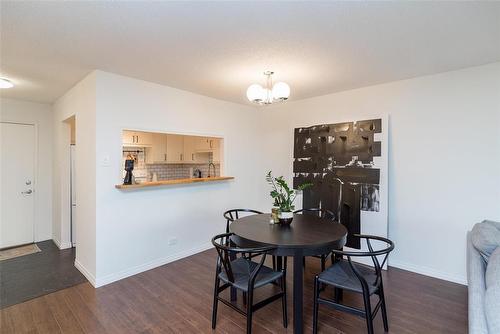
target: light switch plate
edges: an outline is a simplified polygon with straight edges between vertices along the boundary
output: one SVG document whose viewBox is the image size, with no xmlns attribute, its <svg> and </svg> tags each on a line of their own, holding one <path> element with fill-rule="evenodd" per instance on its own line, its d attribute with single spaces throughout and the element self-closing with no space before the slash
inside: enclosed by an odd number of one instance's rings
<svg viewBox="0 0 500 334">
<path fill-rule="evenodd" d="M 109 167 L 110 165 L 110 159 L 109 155 L 104 155 L 102 159 L 101 165 L 104 167 Z"/>
</svg>

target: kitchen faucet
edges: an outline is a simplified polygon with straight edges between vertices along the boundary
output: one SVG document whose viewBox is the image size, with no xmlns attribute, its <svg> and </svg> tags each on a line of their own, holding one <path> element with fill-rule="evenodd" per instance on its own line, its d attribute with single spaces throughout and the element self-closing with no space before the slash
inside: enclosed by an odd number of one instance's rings
<svg viewBox="0 0 500 334">
<path fill-rule="evenodd" d="M 213 168 L 214 175 L 213 175 L 215 178 L 216 174 L 216 168 L 214 163 L 212 162 L 211 161 L 208 165 L 208 176 L 206 177 L 211 177 L 210 170 L 211 165 Z"/>
</svg>

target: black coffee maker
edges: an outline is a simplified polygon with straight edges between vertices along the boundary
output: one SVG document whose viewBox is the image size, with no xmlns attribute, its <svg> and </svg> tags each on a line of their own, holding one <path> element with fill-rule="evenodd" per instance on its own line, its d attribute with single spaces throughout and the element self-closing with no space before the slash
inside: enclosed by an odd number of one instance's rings
<svg viewBox="0 0 500 334">
<path fill-rule="evenodd" d="M 125 162 L 125 168 L 126 174 L 124 179 L 123 182 L 124 185 L 130 185 L 132 184 L 133 176 L 132 172 L 134 168 L 134 159 L 126 159 Z"/>
</svg>

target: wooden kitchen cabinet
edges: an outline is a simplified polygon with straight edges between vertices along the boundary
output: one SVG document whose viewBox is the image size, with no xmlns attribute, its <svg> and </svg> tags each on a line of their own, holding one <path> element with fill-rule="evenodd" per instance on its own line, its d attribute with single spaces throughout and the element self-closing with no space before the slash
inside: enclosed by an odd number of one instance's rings
<svg viewBox="0 0 500 334">
<path fill-rule="evenodd" d="M 186 163 L 199 163 L 203 162 L 199 155 L 197 154 L 196 147 L 196 142 L 198 138 L 193 136 L 185 136 L 184 139 L 184 149 L 183 162 Z"/>
<path fill-rule="evenodd" d="M 214 138 L 212 144 L 212 162 L 215 163 L 220 163 L 221 161 L 221 140 L 217 138 Z"/>
<path fill-rule="evenodd" d="M 184 136 L 180 135 L 175 135 L 167 134 L 167 163 L 184 163 Z"/>
<path fill-rule="evenodd" d="M 123 146 L 136 147 L 147 147 L 152 146 L 152 143 L 153 133 L 137 131 L 124 130 L 122 134 L 122 140 Z"/>
<path fill-rule="evenodd" d="M 198 152 L 206 152 L 210 151 L 210 138 L 208 137 L 195 137 L 195 150 Z"/>
<path fill-rule="evenodd" d="M 167 163 L 167 135 L 159 133 L 152 133 L 152 146 L 146 149 L 146 163 Z"/>
<path fill-rule="evenodd" d="M 145 148 L 145 160 L 146 164 L 156 164 L 160 163 L 171 164 L 206 164 L 210 162 L 221 163 L 221 153 L 222 139 L 219 138 L 183 135 L 160 133 L 149 133 L 140 131 L 128 130 L 124 130 L 122 135 L 123 137 L 123 146 L 128 147 Z"/>
<path fill-rule="evenodd" d="M 125 131 L 122 132 L 122 140 L 123 146 L 135 144 L 135 136 L 134 132 L 125 130 Z"/>
<path fill-rule="evenodd" d="M 213 150 L 218 148 L 220 139 L 216 138 L 208 137 L 194 137 L 196 138 L 195 147 L 196 151 L 201 152 L 212 152 Z"/>
</svg>

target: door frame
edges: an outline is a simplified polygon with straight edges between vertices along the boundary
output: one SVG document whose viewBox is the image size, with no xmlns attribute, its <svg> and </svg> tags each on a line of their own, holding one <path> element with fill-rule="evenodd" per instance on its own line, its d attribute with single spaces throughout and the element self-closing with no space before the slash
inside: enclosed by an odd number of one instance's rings
<svg viewBox="0 0 500 334">
<path fill-rule="evenodd" d="M 38 122 L 27 122 L 4 120 L 0 120 L 0 123 L 20 125 L 26 125 L 34 127 L 34 138 L 35 136 L 34 145 L 34 155 L 33 159 L 34 163 L 33 168 L 33 178 L 32 182 L 34 195 L 33 198 L 33 213 L 32 211 L 33 219 L 33 233 L 32 240 L 33 238 L 33 243 L 37 242 L 38 228 L 37 216 L 36 213 L 38 201 L 38 185 L 37 183 L 39 170 L 38 167 L 39 147 L 38 146 Z"/>
</svg>

